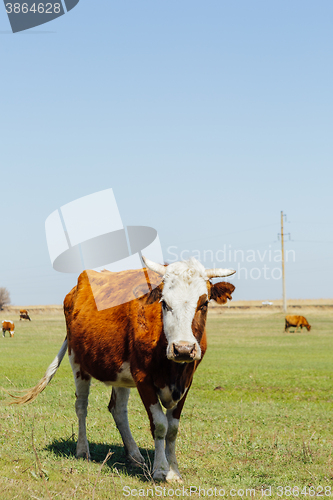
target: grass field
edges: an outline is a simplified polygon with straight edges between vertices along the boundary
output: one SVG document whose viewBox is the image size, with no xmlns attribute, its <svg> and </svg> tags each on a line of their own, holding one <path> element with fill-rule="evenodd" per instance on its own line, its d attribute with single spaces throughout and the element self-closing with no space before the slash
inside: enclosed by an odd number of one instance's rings
<svg viewBox="0 0 333 500">
<path fill-rule="evenodd" d="M 168 498 L 190 495 L 195 499 L 204 495 L 221 498 L 224 491 L 227 498 L 261 498 L 264 491 L 269 498 L 327 497 L 333 487 L 332 447 L 333 443 L 332 409 L 333 397 L 332 377 L 333 315 L 328 309 L 307 315 L 312 327 L 311 332 L 284 334 L 282 314 L 275 312 L 263 315 L 230 313 L 209 316 L 207 325 L 209 345 L 207 353 L 197 372 L 182 415 L 176 453 L 185 484 L 176 493 L 176 486 L 161 484 L 161 489 L 148 492 L 148 496 Z M 120 437 L 107 407 L 111 390 L 96 381 L 92 384 L 88 413 L 87 430 L 92 456 L 91 462 L 74 458 L 77 423 L 74 407 L 75 396 L 71 370 L 66 356 L 54 379 L 34 403 L 21 407 L 1 405 L 0 436 L 0 499 L 109 499 L 126 498 L 129 491 L 141 497 L 155 485 L 149 481 L 149 472 L 131 467 L 126 461 Z M 16 322 L 15 338 L 0 338 L 0 385 L 7 390 L 28 388 L 36 384 L 58 351 L 65 336 L 65 324 L 61 314 L 36 314 L 32 322 Z M 148 463 L 153 461 L 153 445 L 147 417 L 136 391 L 132 390 L 130 401 L 130 422 L 133 434 Z M 0 399 L 8 399 L 3 390 Z M 105 461 L 110 449 L 111 456 Z"/>
</svg>

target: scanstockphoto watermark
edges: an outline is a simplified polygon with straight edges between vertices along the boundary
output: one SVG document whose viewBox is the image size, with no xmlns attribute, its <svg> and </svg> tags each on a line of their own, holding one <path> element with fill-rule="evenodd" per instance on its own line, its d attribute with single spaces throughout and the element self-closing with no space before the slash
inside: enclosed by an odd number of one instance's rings
<svg viewBox="0 0 333 500">
<path fill-rule="evenodd" d="M 317 486 L 298 486 L 294 485 L 278 486 L 274 488 L 271 486 L 258 489 L 250 488 L 228 488 L 218 487 L 204 488 L 200 486 L 178 487 L 158 486 L 137 489 L 124 486 L 122 490 L 124 497 L 146 497 L 150 498 L 159 497 L 165 498 L 186 497 L 205 497 L 226 498 L 265 498 L 269 497 L 288 498 L 295 498 L 303 495 L 305 499 L 307 496 L 312 497 L 332 497 L 332 487 L 319 485 Z"/>
<path fill-rule="evenodd" d="M 243 497 L 254 498 L 256 493 L 255 489 L 238 489 L 232 488 L 231 490 L 227 490 L 221 487 L 204 488 L 199 486 L 191 486 L 187 487 L 183 486 L 180 487 L 156 486 L 149 488 L 131 488 L 128 486 L 123 486 L 123 497 L 160 497 L 164 498 L 185 497 L 214 497 L 218 498 L 227 497 Z"/>
<path fill-rule="evenodd" d="M 248 250 L 234 248 L 231 244 L 225 244 L 220 249 L 216 250 L 207 249 L 203 250 L 193 249 L 194 250 L 184 249 L 180 249 L 178 246 L 172 245 L 167 248 L 166 257 L 167 262 L 170 263 L 182 260 L 186 260 L 193 257 L 200 261 L 206 267 L 232 267 L 236 270 L 236 274 L 227 278 L 231 280 L 233 279 L 240 280 L 248 279 L 257 280 L 261 279 L 268 280 L 280 280 L 282 276 L 281 261 L 282 263 L 282 252 L 278 249 L 273 249 L 271 245 L 262 250 L 254 249 L 246 249 Z M 292 248 L 285 251 L 285 262 L 296 262 L 296 252 Z"/>
</svg>

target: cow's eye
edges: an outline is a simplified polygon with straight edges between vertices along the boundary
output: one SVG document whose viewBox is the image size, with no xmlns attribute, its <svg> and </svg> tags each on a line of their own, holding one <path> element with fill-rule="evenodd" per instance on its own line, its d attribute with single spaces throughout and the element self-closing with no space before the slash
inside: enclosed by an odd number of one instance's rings
<svg viewBox="0 0 333 500">
<path fill-rule="evenodd" d="M 163 309 L 167 311 L 170 311 L 171 313 L 172 309 L 165 301 L 166 300 L 163 300 L 161 301 Z"/>
<path fill-rule="evenodd" d="M 207 309 L 208 305 L 208 301 L 207 301 L 199 307 L 200 312 L 201 311 L 205 311 Z"/>
</svg>

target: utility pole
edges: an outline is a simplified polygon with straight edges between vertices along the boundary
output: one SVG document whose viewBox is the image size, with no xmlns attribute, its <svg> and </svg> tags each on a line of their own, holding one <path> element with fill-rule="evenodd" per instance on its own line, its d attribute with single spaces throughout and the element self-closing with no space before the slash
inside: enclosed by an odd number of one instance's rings
<svg viewBox="0 0 333 500">
<path fill-rule="evenodd" d="M 286 290 L 285 283 L 285 267 L 284 246 L 284 237 L 288 235 L 290 240 L 290 233 L 284 233 L 284 226 L 283 228 L 285 214 L 284 215 L 282 210 L 281 213 L 281 233 L 278 234 L 278 239 L 280 235 L 281 237 L 281 246 L 282 250 L 281 255 L 282 259 L 282 277 L 283 297 L 283 312 L 287 314 Z"/>
<path fill-rule="evenodd" d="M 283 219 L 284 215 L 282 210 L 281 213 L 281 237 L 282 257 L 282 275 L 283 295 L 283 313 L 287 313 L 286 293 L 285 280 L 285 267 L 284 246 L 284 231 L 283 224 L 284 220 Z"/>
</svg>

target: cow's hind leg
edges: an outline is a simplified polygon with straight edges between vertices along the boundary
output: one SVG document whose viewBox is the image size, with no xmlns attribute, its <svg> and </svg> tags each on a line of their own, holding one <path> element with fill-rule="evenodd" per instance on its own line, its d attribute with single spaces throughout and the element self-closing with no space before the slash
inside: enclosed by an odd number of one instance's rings
<svg viewBox="0 0 333 500">
<path fill-rule="evenodd" d="M 144 459 L 139 450 L 137 445 L 134 440 L 131 433 L 128 420 L 127 406 L 130 392 L 130 389 L 125 387 L 113 387 L 111 397 L 108 408 L 114 419 L 117 427 L 121 435 L 126 453 L 128 457 L 134 465 L 144 464 Z"/>
<path fill-rule="evenodd" d="M 90 388 L 91 378 L 89 375 L 82 372 L 79 364 L 75 363 L 74 358 L 74 353 L 73 350 L 69 358 L 74 377 L 76 389 L 76 397 L 75 408 L 78 419 L 78 439 L 77 443 L 76 456 L 90 459 L 89 445 L 87 440 L 86 431 L 86 419 L 87 415 L 88 399 Z"/>
</svg>

